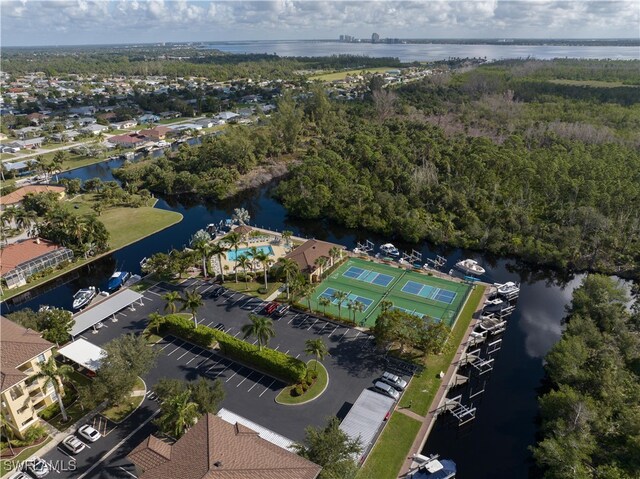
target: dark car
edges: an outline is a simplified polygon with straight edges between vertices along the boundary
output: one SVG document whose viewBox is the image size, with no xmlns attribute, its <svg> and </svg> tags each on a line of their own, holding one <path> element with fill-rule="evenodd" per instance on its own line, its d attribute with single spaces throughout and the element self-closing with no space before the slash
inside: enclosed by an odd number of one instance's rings
<svg viewBox="0 0 640 479">
<path fill-rule="evenodd" d="M 279 304 L 276 302 L 271 302 L 267 304 L 263 309 L 264 314 L 270 315 L 271 314 L 278 308 Z"/>
<path fill-rule="evenodd" d="M 224 292 L 225 290 L 225 288 L 221 286 L 220 286 L 216 288 L 211 292 L 211 297 L 215 299 L 219 298 Z"/>
<path fill-rule="evenodd" d="M 290 305 L 286 304 L 282 304 L 284 305 L 281 305 L 276 309 L 274 314 L 279 317 L 281 317 L 285 315 L 290 309 Z"/>
</svg>

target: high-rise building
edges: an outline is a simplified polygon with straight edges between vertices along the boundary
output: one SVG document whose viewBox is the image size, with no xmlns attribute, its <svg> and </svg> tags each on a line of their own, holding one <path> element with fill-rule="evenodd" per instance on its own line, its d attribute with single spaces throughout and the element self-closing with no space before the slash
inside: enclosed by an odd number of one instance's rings
<svg viewBox="0 0 640 479">
<path fill-rule="evenodd" d="M 375 33 L 373 33 L 371 39 L 373 44 L 379 42 L 380 38 L 379 34 Z"/>
</svg>

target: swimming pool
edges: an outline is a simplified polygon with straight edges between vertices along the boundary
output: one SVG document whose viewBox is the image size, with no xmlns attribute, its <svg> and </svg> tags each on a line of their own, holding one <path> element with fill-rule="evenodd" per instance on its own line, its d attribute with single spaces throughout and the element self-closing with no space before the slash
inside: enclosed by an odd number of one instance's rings
<svg viewBox="0 0 640 479">
<path fill-rule="evenodd" d="M 264 245 L 256 247 L 257 250 L 265 253 L 269 255 L 274 255 L 274 251 L 270 245 Z M 251 248 L 239 248 L 237 251 L 237 256 L 244 255 L 250 257 Z M 232 250 L 227 253 L 227 257 L 229 261 L 236 261 L 236 250 Z"/>
</svg>

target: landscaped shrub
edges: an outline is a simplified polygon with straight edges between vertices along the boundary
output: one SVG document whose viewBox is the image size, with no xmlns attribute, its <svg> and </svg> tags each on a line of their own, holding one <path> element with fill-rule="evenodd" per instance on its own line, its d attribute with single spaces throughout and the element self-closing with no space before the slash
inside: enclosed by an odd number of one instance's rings
<svg viewBox="0 0 640 479">
<path fill-rule="evenodd" d="M 294 396 L 301 396 L 304 392 L 302 387 L 299 383 L 298 385 L 291 389 L 291 395 Z"/>
<path fill-rule="evenodd" d="M 223 354 L 252 366 L 266 373 L 292 383 L 299 383 L 305 379 L 307 372 L 306 364 L 302 361 L 278 351 L 267 348 L 260 349 L 256 346 L 236 338 L 221 331 L 201 325 L 195 328 L 191 320 L 177 315 L 169 315 L 163 318 L 160 328 L 161 332 L 171 334 L 204 347 L 210 347 L 217 341 Z"/>
</svg>

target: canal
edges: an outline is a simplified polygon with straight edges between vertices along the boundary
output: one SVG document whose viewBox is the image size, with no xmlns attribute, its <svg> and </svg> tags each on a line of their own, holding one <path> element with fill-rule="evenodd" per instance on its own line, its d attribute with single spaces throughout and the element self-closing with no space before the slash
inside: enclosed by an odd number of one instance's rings
<svg viewBox="0 0 640 479">
<path fill-rule="evenodd" d="M 447 265 L 451 266 L 463 256 L 476 258 L 488 270 L 484 280 L 492 282 L 518 281 L 522 283 L 519 303 L 504 335 L 502 349 L 497 353 L 494 369 L 483 378 L 485 392 L 472 400 L 477 409 L 476 420 L 461 428 L 442 418 L 438 420 L 425 448 L 425 453 L 436 453 L 456 461 L 460 478 L 527 478 L 530 473 L 530 447 L 535 441 L 537 406 L 536 398 L 543 376 L 543 356 L 561 336 L 561 320 L 574 288 L 579 285 L 581 277 L 557 278 L 552 273 L 534 272 L 511 260 L 464 253 L 459 250 L 435 249 L 426 244 L 421 247 L 395 242 L 400 249 L 418 248 L 425 258 L 439 254 L 447 258 Z M 285 210 L 271 195 L 274 185 L 268 185 L 257 190 L 245 192 L 230 200 L 214 203 L 185 198 L 166 198 L 158 200 L 157 207 L 179 212 L 185 217 L 182 222 L 94 262 L 50 284 L 11 300 L 2 308 L 10 311 L 28 307 L 37 310 L 40 305 L 48 305 L 70 309 L 72 295 L 81 287 L 104 284 L 115 269 L 140 272 L 140 260 L 155 253 L 183 247 L 197 230 L 230 217 L 234 208 L 243 207 L 249 211 L 253 224 L 274 230 L 290 229 L 298 236 L 317 238 L 339 243 L 351 248 L 358 242 L 368 238 L 378 245 L 391 239 L 353 231 L 325 222 L 296 220 L 287 217 Z M 97 177 L 105 181 L 112 180 L 111 170 L 123 164 L 123 160 L 112 160 L 65 173 L 62 177 L 87 179 Z"/>
</svg>

